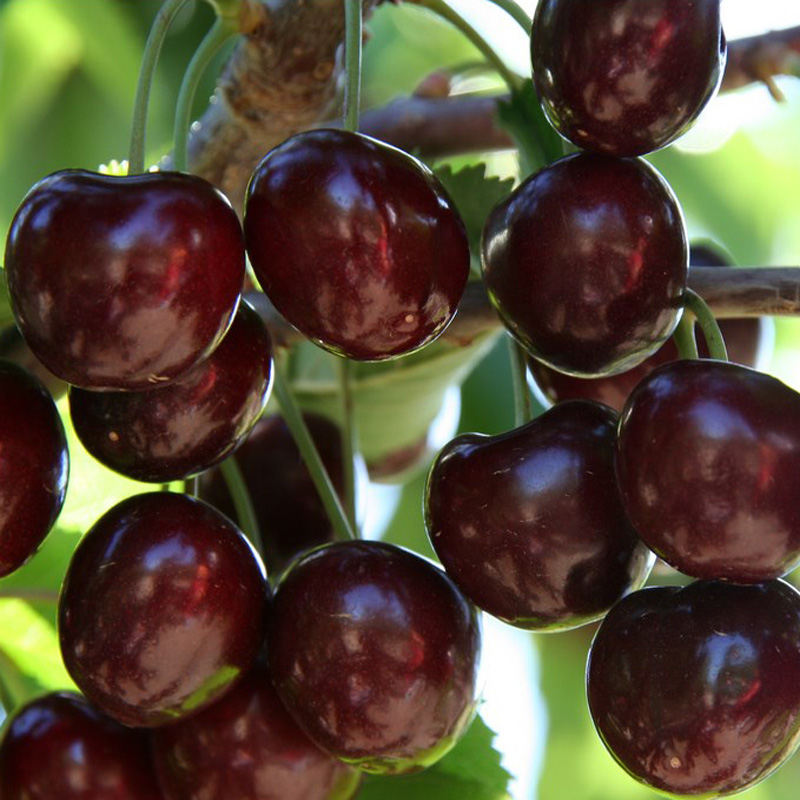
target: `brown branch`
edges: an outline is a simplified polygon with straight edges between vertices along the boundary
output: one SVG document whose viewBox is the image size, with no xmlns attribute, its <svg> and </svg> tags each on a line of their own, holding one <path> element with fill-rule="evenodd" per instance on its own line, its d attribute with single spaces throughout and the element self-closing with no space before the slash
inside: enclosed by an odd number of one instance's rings
<svg viewBox="0 0 800 800">
<path fill-rule="evenodd" d="M 800 315 L 800 267 L 768 268 L 743 268 L 721 269 L 717 267 L 695 267 L 690 270 L 689 286 L 704 298 L 717 318 L 735 318 L 771 315 Z M 482 283 L 478 281 L 469 283 L 460 304 L 458 313 L 442 337 L 459 345 L 467 345 L 479 335 L 500 327 L 500 320 L 491 305 Z M 258 292 L 247 293 L 247 299 L 259 312 L 272 332 L 277 344 L 288 347 L 303 336 L 284 320 L 264 295 Z"/>
<path fill-rule="evenodd" d="M 333 118 L 340 89 L 343 19 L 342 0 L 244 0 L 241 26 L 243 34 L 220 78 L 216 93 L 190 141 L 190 168 L 221 188 L 241 212 L 245 188 L 254 167 L 269 149 L 297 132 Z M 507 148 L 512 146 L 507 134 L 495 125 L 496 97 L 409 97 L 363 114 L 362 131 L 407 150 L 416 150 L 429 157 Z M 736 88 L 757 81 L 766 82 L 774 91 L 774 75 L 800 73 L 800 27 L 731 42 L 722 90 Z M 377 0 L 364 0 L 365 13 L 369 13 Z"/>
</svg>

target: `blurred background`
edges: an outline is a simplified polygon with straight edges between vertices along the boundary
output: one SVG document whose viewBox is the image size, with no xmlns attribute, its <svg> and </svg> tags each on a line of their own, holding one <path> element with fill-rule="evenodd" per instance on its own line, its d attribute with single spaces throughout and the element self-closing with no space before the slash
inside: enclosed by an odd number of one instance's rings
<svg viewBox="0 0 800 800">
<path fill-rule="evenodd" d="M 14 211 L 30 185 L 50 172 L 67 167 L 94 168 L 127 155 L 131 111 L 142 48 L 159 0 L 0 0 L 0 225 L 4 238 Z M 675 189 L 685 211 L 691 237 L 715 240 L 742 266 L 799 266 L 800 254 L 800 79 L 777 80 L 787 102 L 777 104 L 764 86 L 755 86 L 715 98 L 694 130 L 678 144 L 650 158 Z M 593 629 L 543 636 L 527 635 L 496 622 L 487 624 L 488 682 L 483 717 L 498 734 L 497 744 L 514 779 L 514 800 L 645 800 L 656 796 L 627 777 L 612 761 L 594 733 L 585 705 L 584 667 Z M 32 600 L 0 599 L 0 663 L 21 696 L 33 688 L 58 688 L 71 685 L 59 659 L 52 598 L 59 586 L 69 554 L 83 531 L 116 500 L 143 488 L 93 463 L 71 435 L 73 462 L 67 506 L 41 552 L 22 571 L 0 582 L 0 594 L 23 586 Z M 475 61 L 476 52 L 458 32 L 418 8 L 386 3 L 373 14 L 364 65 L 363 106 L 369 109 L 411 92 L 430 72 Z M 444 391 L 433 447 L 461 430 L 498 433 L 514 426 L 506 347 L 493 339 L 483 346 L 485 354 L 459 390 Z M 162 52 L 150 111 L 148 162 L 154 163 L 171 148 L 173 111 L 184 68 L 214 16 L 205 2 L 189 2 L 176 22 Z M 367 493 L 367 535 L 386 537 L 432 557 L 423 526 L 421 502 L 426 472 L 424 463 L 395 479 L 373 485 Z M 779 0 L 723 0 L 723 14 L 729 39 L 800 24 L 800 5 Z M 484 1 L 457 4 L 521 75 L 528 71 L 528 46 L 518 29 Z M 775 323 L 775 344 L 766 369 L 800 390 L 800 320 L 780 319 Z M 800 756 L 748 795 L 755 800 L 794 800 L 800 778 Z M 517 167 L 514 153 L 497 153 L 454 162 L 485 161 L 491 175 L 514 177 Z M 501 86 L 482 72 L 462 80 L 459 91 L 494 91 Z M 197 116 L 208 101 L 218 68 L 211 68 L 198 95 Z"/>
</svg>

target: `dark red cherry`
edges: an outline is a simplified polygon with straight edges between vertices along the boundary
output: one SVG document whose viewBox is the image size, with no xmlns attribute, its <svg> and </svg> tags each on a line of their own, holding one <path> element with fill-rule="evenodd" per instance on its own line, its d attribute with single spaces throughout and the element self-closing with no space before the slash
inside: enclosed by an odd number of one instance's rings
<svg viewBox="0 0 800 800">
<path fill-rule="evenodd" d="M 800 395 L 775 378 L 738 365 L 710 360 L 675 361 L 652 372 L 631 394 L 620 421 L 617 461 L 618 480 L 627 513 L 643 540 L 664 560 L 684 573 L 701 578 L 723 578 L 742 583 L 758 582 L 781 576 L 800 563 L 800 409 Z"/>
<path fill-rule="evenodd" d="M 361 774 L 318 749 L 297 726 L 284 707 L 272 685 L 269 671 L 258 663 L 227 695 L 189 720 L 160 728 L 152 733 L 153 756 L 165 800 L 346 800 L 354 795 L 360 782 Z"/>
<path fill-rule="evenodd" d="M 263 541 L 263 554 L 269 576 L 277 576 L 298 553 L 333 540 L 334 530 L 303 459 L 288 428 L 280 415 L 270 415 L 260 420 L 233 456 L 241 470 L 253 504 Z M 304 420 L 340 498 L 344 495 L 341 432 L 337 425 L 328 419 L 316 414 L 304 413 Z M 201 475 L 199 496 L 236 521 L 237 516 L 224 478 L 218 468 Z"/>
<path fill-rule="evenodd" d="M 634 368 L 612 376 L 590 379 L 577 377 L 558 372 L 529 355 L 527 362 L 530 373 L 545 400 L 553 403 L 568 399 L 587 399 L 603 403 L 621 412 L 628 397 L 638 383 L 658 366 L 679 359 L 679 352 L 674 342 L 671 338 L 656 352 Z M 727 348 L 729 361 L 758 369 L 768 357 L 774 335 L 771 317 L 755 318 L 728 318 L 718 320 Z M 705 244 L 693 244 L 690 249 L 690 265 L 701 267 L 730 267 L 729 263 L 719 251 Z M 710 356 L 704 339 L 696 325 L 696 337 L 701 358 Z"/>
<path fill-rule="evenodd" d="M 149 743 L 144 733 L 123 727 L 101 713 L 82 697 L 76 694 L 64 692 L 47 694 L 32 701 L 17 711 L 6 725 L 0 749 L 0 797 L 6 800 L 159 800 L 161 796 L 150 757 Z"/>
<path fill-rule="evenodd" d="M 455 208 L 439 181 L 421 162 L 406 153 L 362 135 L 338 130 L 314 130 L 295 135 L 268 153 L 256 169 L 247 192 L 244 226 L 248 253 L 260 285 L 281 314 L 301 332 L 327 350 L 359 360 L 380 360 L 402 355 L 422 347 L 438 336 L 453 318 L 469 274 L 469 249 L 465 228 Z"/>
<path fill-rule="evenodd" d="M 414 771 L 434 763 L 446 753 L 465 732 L 476 711 L 480 649 L 480 629 L 477 613 L 442 570 L 415 554 L 389 544 L 371 541 L 352 541 L 323 546 L 301 557 L 285 574 L 277 587 L 269 629 L 268 650 L 275 688 L 297 722 L 318 746 L 345 762 L 369 772 L 390 774 Z"/>
<path fill-rule="evenodd" d="M 166 386 L 139 392 L 101 392 L 72 388 L 69 395 L 71 419 L 80 441 L 93 456 L 107 467 L 136 480 L 150 482 L 166 482 L 183 479 L 208 468 L 227 457 L 256 423 L 268 400 L 272 381 L 272 346 L 270 336 L 257 313 L 243 302 L 228 332 L 213 354 L 189 373 Z"/>
<path fill-rule="evenodd" d="M 531 44 L 534 82 L 544 109 L 557 131 L 579 147 L 618 156 L 641 155 L 665 146 L 687 131 L 718 88 L 725 62 L 726 42 L 721 26 L 719 0 L 541 0 L 533 21 Z"/>
<path fill-rule="evenodd" d="M 654 560 L 627 519 L 617 490 L 614 469 L 617 415 L 609 408 L 583 400 L 561 403 L 528 424 L 498 436 L 467 434 L 455 438 L 441 451 L 429 474 L 425 498 L 425 516 L 429 539 L 446 570 L 467 597 L 484 610 L 515 626 L 536 630 L 555 630 L 575 627 L 600 618 L 623 594 L 644 584 Z"/>
<path fill-rule="evenodd" d="M 800 594 L 781 580 L 748 587 L 713 581 L 692 583 L 687 587 L 653 587 L 631 594 L 613 607 L 602 623 L 591 647 L 587 673 L 588 704 L 598 733 L 617 762 L 637 780 L 670 795 L 710 798 L 741 791 L 766 777 L 792 754 L 800 740 Z"/>
<path fill-rule="evenodd" d="M 101 710 L 127 726 L 156 726 L 180 719 L 217 699 L 253 664 L 263 641 L 268 588 L 260 561 L 242 534 L 217 510 L 189 496 L 165 492 L 132 496 L 107 511 L 81 540 L 68 567 L 59 602 L 59 632 L 63 661 L 76 684 Z"/>
<path fill-rule="evenodd" d="M 12 306 L 18 325 L 33 353 L 55 374 L 74 385 L 96 389 L 144 390 L 179 377 L 215 349 L 233 317 L 243 284 L 245 263 L 242 231 L 233 208 L 219 191 L 200 177 L 178 173 L 155 173 L 118 177 L 71 169 L 50 175 L 35 185 L 24 199 L 12 223 L 6 246 L 5 263 Z"/>
<path fill-rule="evenodd" d="M 607 375 L 630 369 L 656 350 L 675 329 L 688 273 L 688 247 L 682 214 L 676 198 L 662 177 L 643 160 L 609 158 L 591 154 L 577 154 L 557 161 L 530 177 L 490 213 L 486 223 L 482 247 L 484 279 L 490 298 L 506 326 L 531 354 L 557 370 L 578 375 Z"/>
<path fill-rule="evenodd" d="M 40 545 L 59 515 L 65 499 L 69 469 L 69 459 L 64 429 L 54 400 L 37 378 L 12 362 L 0 361 L 0 577 L 7 575 L 25 563 Z"/>
</svg>

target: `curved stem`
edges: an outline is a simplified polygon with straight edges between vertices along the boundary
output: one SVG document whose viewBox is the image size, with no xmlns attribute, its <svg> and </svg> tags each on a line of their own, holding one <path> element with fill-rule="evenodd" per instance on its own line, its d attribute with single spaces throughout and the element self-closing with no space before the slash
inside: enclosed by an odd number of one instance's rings
<svg viewBox="0 0 800 800">
<path fill-rule="evenodd" d="M 262 557 L 264 556 L 263 540 L 257 518 L 248 489 L 240 468 L 234 457 L 230 456 L 220 464 L 220 469 L 233 502 L 239 525 L 245 534 Z"/>
<path fill-rule="evenodd" d="M 687 288 L 685 295 L 685 305 L 695 316 L 704 336 L 711 358 L 724 361 L 728 361 L 727 349 L 720 328 L 714 315 L 703 298 L 691 289 Z"/>
<path fill-rule="evenodd" d="M 198 85 L 207 67 L 223 45 L 239 31 L 234 17 L 218 17 L 197 48 L 185 72 L 178 96 L 174 126 L 174 150 L 173 161 L 175 170 L 188 172 L 188 142 L 190 131 L 192 106 Z"/>
<path fill-rule="evenodd" d="M 276 360 L 275 369 L 274 394 L 280 406 L 283 417 L 296 443 L 334 528 L 337 539 L 341 540 L 356 539 L 355 535 L 317 449 L 313 441 L 281 367 Z"/>
<path fill-rule="evenodd" d="M 354 419 L 354 408 L 352 378 L 352 362 L 342 357 L 339 361 L 339 381 L 341 393 L 342 413 L 342 459 L 344 475 L 345 502 L 344 506 L 349 521 L 354 530 L 357 529 L 356 520 L 355 485 L 355 456 L 358 451 L 357 430 Z"/>
<path fill-rule="evenodd" d="M 463 17 L 451 8 L 442 0 L 416 0 L 416 4 L 426 8 L 449 22 L 466 36 L 492 66 L 512 90 L 518 87 L 521 81 L 506 65 L 496 52 L 476 29 Z"/>
<path fill-rule="evenodd" d="M 530 36 L 532 25 L 531 19 L 527 12 L 514 0 L 488 0 L 492 3 L 500 8 L 512 17 L 521 27 L 527 36 Z"/>
<path fill-rule="evenodd" d="M 527 378 L 527 368 L 524 351 L 520 344 L 509 334 L 506 335 L 510 361 L 514 403 L 514 412 L 515 426 L 520 427 L 530 421 L 532 417 L 532 410 L 530 393 L 528 389 Z"/>
<path fill-rule="evenodd" d="M 147 115 L 154 74 L 159 55 L 168 30 L 175 17 L 187 0 L 165 0 L 158 12 L 151 27 L 144 51 L 136 90 L 130 146 L 128 174 L 136 174 L 144 171 L 144 157 Z"/>
<path fill-rule="evenodd" d="M 681 359 L 698 359 L 698 352 L 694 329 L 694 318 L 692 314 L 685 311 L 673 335 L 673 337 Z"/>
<path fill-rule="evenodd" d="M 345 56 L 346 78 L 343 115 L 343 126 L 345 130 L 355 132 L 358 128 L 358 124 L 360 109 L 360 97 L 363 27 L 361 0 L 344 0 L 345 20 Z"/>
</svg>

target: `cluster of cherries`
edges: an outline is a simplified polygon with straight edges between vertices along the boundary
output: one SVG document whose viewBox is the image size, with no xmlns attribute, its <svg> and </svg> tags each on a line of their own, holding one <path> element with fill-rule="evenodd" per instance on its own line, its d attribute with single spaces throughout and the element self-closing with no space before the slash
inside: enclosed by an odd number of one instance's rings
<svg viewBox="0 0 800 800">
<path fill-rule="evenodd" d="M 445 571 L 408 551 L 381 542 L 333 542 L 333 532 L 282 420 L 262 415 L 273 381 L 272 342 L 259 316 L 241 299 L 246 253 L 262 288 L 279 312 L 308 338 L 338 356 L 369 361 L 400 357 L 431 343 L 452 320 L 468 277 L 470 256 L 465 228 L 451 200 L 431 172 L 413 157 L 358 134 L 326 129 L 298 134 L 266 154 L 248 188 L 243 229 L 225 197 L 200 178 L 171 172 L 113 178 L 77 170 L 55 173 L 32 188 L 15 216 L 6 247 L 5 268 L 15 319 L 30 348 L 48 369 L 69 383 L 70 416 L 82 444 L 105 466 L 138 480 L 162 484 L 202 474 L 199 497 L 162 491 L 132 496 L 109 509 L 84 535 L 69 564 L 58 606 L 62 659 L 83 696 L 61 693 L 37 699 L 13 715 L 0 746 L 0 794 L 4 798 L 253 799 L 352 798 L 364 772 L 388 775 L 416 771 L 439 760 L 465 732 L 476 711 L 481 643 L 479 609 L 531 631 L 566 629 L 605 617 L 592 646 L 588 672 L 589 705 L 601 736 L 621 766 L 659 791 L 708 797 L 742 790 L 767 775 L 800 741 L 800 593 L 776 579 L 800 562 L 800 515 L 794 502 L 800 474 L 800 396 L 769 376 L 727 362 L 678 360 L 661 349 L 680 319 L 688 272 L 688 244 L 680 206 L 664 179 L 638 156 L 668 144 L 688 129 L 718 85 L 725 55 L 718 0 L 540 0 L 533 28 L 534 79 L 545 110 L 562 136 L 586 151 L 558 160 L 524 181 L 487 219 L 482 246 L 483 280 L 504 324 L 530 355 L 531 370 L 556 404 L 542 416 L 501 436 L 462 435 L 446 445 L 431 469 L 425 499 L 425 524 Z M 38 382 L 15 365 L 0 365 L 0 570 L 7 575 L 31 557 L 59 514 L 66 488 L 69 458 L 56 406 Z M 240 531 L 217 467 L 234 452 L 265 535 L 260 555 Z M 339 431 L 324 419 L 306 420 L 339 492 L 343 482 Z M 656 556 L 699 580 L 684 589 L 642 588 Z"/>
<path fill-rule="evenodd" d="M 6 246 L 5 270 L 16 323 L 33 353 L 52 372 L 69 383 L 69 410 L 77 436 L 89 452 L 107 467 L 142 482 L 167 483 L 202 474 L 198 497 L 161 490 L 132 496 L 110 508 L 85 534 L 71 558 L 59 597 L 58 622 L 62 658 L 82 695 L 58 693 L 35 700 L 13 715 L 0 747 L 0 794 L 5 798 L 182 798 L 336 800 L 354 796 L 363 773 L 394 774 L 416 771 L 437 761 L 458 741 L 476 715 L 481 646 L 479 614 L 440 567 L 395 545 L 362 541 L 332 542 L 334 531 L 281 418 L 262 416 L 273 382 L 273 344 L 260 316 L 241 299 L 247 254 L 271 302 L 308 337 L 341 356 L 371 361 L 402 356 L 431 342 L 452 319 L 468 278 L 470 255 L 464 223 L 432 171 L 405 153 L 357 134 L 322 129 L 297 135 L 266 155 L 249 186 L 243 230 L 227 199 L 198 176 L 163 172 L 121 177 L 74 170 L 53 174 L 32 187 L 14 218 Z M 5 575 L 22 565 L 40 544 L 60 512 L 67 484 L 68 458 L 63 427 L 53 400 L 35 379 L 12 364 L 2 366 L 0 400 L 0 559 Z M 259 555 L 235 523 L 226 485 L 215 468 L 238 447 L 237 459 L 267 542 Z M 340 493 L 343 482 L 341 434 L 328 420 L 307 416 L 307 426 Z"/>
</svg>

